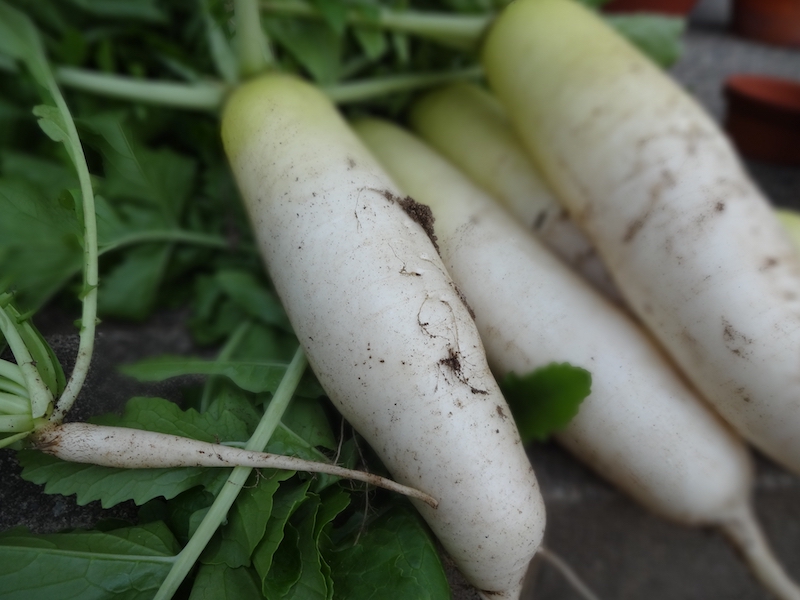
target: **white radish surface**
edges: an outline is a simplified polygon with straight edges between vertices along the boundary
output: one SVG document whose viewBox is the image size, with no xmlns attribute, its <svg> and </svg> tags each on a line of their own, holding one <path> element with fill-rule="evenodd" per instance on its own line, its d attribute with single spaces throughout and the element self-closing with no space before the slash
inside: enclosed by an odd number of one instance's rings
<svg viewBox="0 0 800 600">
<path fill-rule="evenodd" d="M 410 134 L 389 123 L 370 119 L 356 123 L 356 130 L 402 188 L 433 208 L 443 260 L 474 310 L 491 366 L 499 376 L 511 372 L 522 375 L 553 362 L 566 362 L 590 370 L 593 389 L 568 427 L 556 435 L 558 441 L 599 473 L 659 515 L 690 525 L 711 525 L 721 528 L 734 542 L 764 585 L 780 598 L 800 599 L 800 591 L 778 565 L 755 521 L 750 504 L 752 468 L 746 448 L 717 416 L 694 396 L 646 335 L 624 314 L 573 273 L 460 172 Z"/>
<path fill-rule="evenodd" d="M 413 103 L 409 113 L 409 124 L 424 140 L 448 159 L 486 192 L 501 203 L 570 266 L 585 277 L 598 289 L 613 301 L 621 304 L 622 300 L 608 272 L 589 239 L 575 224 L 542 179 L 511 126 L 502 107 L 490 93 L 474 84 L 462 82 L 446 86 L 428 93 Z"/>
<path fill-rule="evenodd" d="M 518 598 L 527 567 L 543 535 L 544 508 L 537 482 L 503 398 L 489 370 L 475 324 L 426 232 L 407 212 L 419 207 L 406 200 L 320 91 L 290 76 L 270 75 L 241 86 L 226 103 L 221 137 L 256 233 L 261 253 L 309 362 L 332 401 L 375 450 L 397 481 L 431 494 L 440 503 L 436 510 L 420 502 L 414 503 L 465 576 L 487 598 Z"/>
<path fill-rule="evenodd" d="M 734 428 L 765 453 L 797 474 L 800 469 L 800 259 L 769 205 L 748 178 L 730 144 L 709 116 L 676 84 L 589 11 L 569 0 L 518 0 L 496 20 L 485 41 L 482 58 L 489 82 L 538 166 L 574 218 L 594 242 L 630 307 L 655 335 L 694 384 Z"/>
</svg>

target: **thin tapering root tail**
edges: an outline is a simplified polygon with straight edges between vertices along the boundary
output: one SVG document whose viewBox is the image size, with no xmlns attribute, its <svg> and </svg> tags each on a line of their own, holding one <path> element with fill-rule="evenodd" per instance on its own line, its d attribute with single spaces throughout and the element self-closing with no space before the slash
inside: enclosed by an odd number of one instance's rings
<svg viewBox="0 0 800 600">
<path fill-rule="evenodd" d="M 127 428 L 102 426 L 83 423 L 68 423 L 38 431 L 33 437 L 35 448 L 66 461 L 118 468 L 228 467 L 242 466 L 256 468 L 268 468 L 326 474 L 359 481 L 418 499 L 434 508 L 438 507 L 438 501 L 426 493 L 368 472 L 347 469 L 331 464 L 309 461 L 293 457 L 250 451 L 217 444 L 213 444 L 178 436 Z"/>
<path fill-rule="evenodd" d="M 732 518 L 722 523 L 719 527 L 722 531 L 740 553 L 749 566 L 753 574 L 770 593 L 780 600 L 800 600 L 800 587 L 788 576 L 770 548 L 758 523 L 750 507 L 746 506 Z"/>
</svg>

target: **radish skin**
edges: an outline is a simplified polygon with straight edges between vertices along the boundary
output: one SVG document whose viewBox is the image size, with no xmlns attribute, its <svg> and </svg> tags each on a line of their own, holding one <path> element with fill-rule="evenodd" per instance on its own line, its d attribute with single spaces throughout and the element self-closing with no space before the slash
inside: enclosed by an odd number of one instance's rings
<svg viewBox="0 0 800 600">
<path fill-rule="evenodd" d="M 589 11 L 568 0 L 518 0 L 496 20 L 484 43 L 482 59 L 490 84 L 539 167 L 570 213 L 592 239 L 630 307 L 659 340 L 692 382 L 735 429 L 767 455 L 796 473 L 800 473 L 800 301 L 800 259 L 768 203 L 747 177 L 732 147 L 715 123 L 686 93 Z"/>
<path fill-rule="evenodd" d="M 121 427 L 102 426 L 85 423 L 73 422 L 39 430 L 32 437 L 33 445 L 41 451 L 66 461 L 118 468 L 235 467 L 267 468 L 318 473 L 360 481 L 421 500 L 433 508 L 437 507 L 436 499 L 425 493 L 370 473 L 342 468 L 335 465 L 309 461 L 295 457 L 250 451 L 219 444 L 213 444 L 179 436 Z"/>
<path fill-rule="evenodd" d="M 436 510 L 415 500 L 416 506 L 466 577 L 487 598 L 518 598 L 527 567 L 540 542 L 544 526 L 544 506 L 536 480 L 504 400 L 490 372 L 475 324 L 424 228 L 407 214 L 420 208 L 403 197 L 328 100 L 316 89 L 290 76 L 269 75 L 240 86 L 225 105 L 222 127 L 223 143 L 252 222 L 265 263 L 311 365 L 335 406 L 368 441 L 397 481 L 431 494 L 440 502 Z"/>
<path fill-rule="evenodd" d="M 608 272 L 590 241 L 568 216 L 561 204 L 542 179 L 513 130 L 501 106 L 490 93 L 476 85 L 462 82 L 443 87 L 428 93 L 412 105 L 409 115 L 409 124 L 425 141 L 442 154 L 486 192 L 501 203 L 571 267 L 588 279 L 595 287 L 616 303 L 623 302 Z"/>
<path fill-rule="evenodd" d="M 751 510 L 752 467 L 746 448 L 720 419 L 691 393 L 647 336 L 626 315 L 592 289 L 444 159 L 408 133 L 389 123 L 364 119 L 354 128 L 404 190 L 430 205 L 435 216 L 440 247 L 446 265 L 473 307 L 491 366 L 498 375 L 527 373 L 552 362 L 565 362 L 588 369 L 592 374 L 592 391 L 566 429 L 556 435 L 557 440 L 580 459 L 657 514 L 688 525 L 718 527 L 730 537 L 764 585 L 781 599 L 799 599 L 800 589 L 787 577 L 765 542 Z"/>
</svg>

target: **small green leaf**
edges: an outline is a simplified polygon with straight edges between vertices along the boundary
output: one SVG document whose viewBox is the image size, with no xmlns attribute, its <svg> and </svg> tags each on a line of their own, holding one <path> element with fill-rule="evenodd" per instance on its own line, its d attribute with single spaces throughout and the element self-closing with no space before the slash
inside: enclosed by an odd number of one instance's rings
<svg viewBox="0 0 800 600">
<path fill-rule="evenodd" d="M 186 375 L 217 375 L 227 377 L 244 390 L 256 393 L 274 392 L 282 379 L 288 365 L 287 363 L 250 361 L 216 361 L 167 355 L 145 360 L 121 367 L 122 372 L 141 381 L 160 381 L 174 377 Z M 318 383 L 310 375 L 305 375 L 296 391 L 297 396 L 316 398 L 324 393 Z"/>
<path fill-rule="evenodd" d="M 566 364 L 553 363 L 522 376 L 509 372 L 500 382 L 500 386 L 508 402 L 519 429 L 523 442 L 545 439 L 555 432 L 563 429 L 578 412 L 581 403 L 591 392 L 591 374 L 586 370 Z"/>
<path fill-rule="evenodd" d="M 389 45 L 385 33 L 377 27 L 362 26 L 353 28 L 353 33 L 360 46 L 370 60 L 376 60 L 380 58 L 388 51 Z"/>
<path fill-rule="evenodd" d="M 4 2 L 0 2 L 0 52 L 25 63 L 27 67 L 38 83 L 44 88 L 48 88 L 52 83 L 52 77 L 49 66 L 41 40 L 35 26 L 28 16 Z"/>
<path fill-rule="evenodd" d="M 261 592 L 259 578 L 253 569 L 247 567 L 237 568 L 232 568 L 224 564 L 202 564 L 197 573 L 189 600 L 243 600 L 261 598 Z"/>
<path fill-rule="evenodd" d="M 217 414 L 213 416 L 207 413 L 200 413 L 193 409 L 184 411 L 176 404 L 165 399 L 150 397 L 136 397 L 129 400 L 122 416 L 110 414 L 90 419 L 94 423 L 102 425 L 134 428 L 191 438 L 212 443 L 230 441 L 244 442 L 248 440 L 250 435 L 247 424 L 232 413 Z"/>
<path fill-rule="evenodd" d="M 23 468 L 22 479 L 44 485 L 47 494 L 76 495 L 76 503 L 81 506 L 98 499 L 105 509 L 132 499 L 138 506 L 158 497 L 170 499 L 182 492 L 197 486 L 212 488 L 217 485 L 217 479 L 227 479 L 229 469 L 187 468 L 163 469 L 118 469 L 85 464 L 66 462 L 37 451 L 23 450 L 16 455 Z"/>
<path fill-rule="evenodd" d="M 289 518 L 305 500 L 310 483 L 310 479 L 299 483 L 293 480 L 281 486 L 279 490 L 274 496 L 271 514 L 261 541 L 252 555 L 253 563 L 262 580 L 262 584 L 266 594 L 266 580 L 273 568 L 276 554 L 286 538 L 286 529 Z M 297 540 L 296 535 L 291 533 L 284 550 L 289 549 L 296 556 Z M 274 578 L 278 572 L 292 572 L 292 568 L 287 565 L 293 561 L 285 556 L 281 556 L 280 560 L 287 559 L 287 564 L 282 564 L 273 574 Z M 283 580 L 289 579 L 289 586 L 295 579 L 291 576 L 282 576 Z"/>
<path fill-rule="evenodd" d="M 264 21 L 269 35 L 281 43 L 298 62 L 312 77 L 316 82 L 322 85 L 334 83 L 341 75 L 341 65 L 343 41 L 325 22 L 284 18 L 271 18 Z"/>
<path fill-rule="evenodd" d="M 333 548 L 325 551 L 324 556 L 330 564 L 336 598 L 351 600 L 433 600 L 450 597 L 450 588 L 433 542 L 420 518 L 409 509 L 396 507 L 373 520 L 364 531 L 358 528 Z"/>
<path fill-rule="evenodd" d="M 150 245 L 132 249 L 126 253 L 121 263 L 117 265 L 104 278 L 98 294 L 98 312 L 103 315 L 141 321 L 150 314 L 156 302 L 158 292 L 164 277 L 171 254 L 171 247 L 160 245 Z"/>
<path fill-rule="evenodd" d="M 29 600 L 33 598 L 57 598 L 61 600 L 105 600 L 112 598 L 123 600 L 146 600 L 152 597 L 169 570 L 179 548 L 168 529 L 162 523 L 153 523 L 143 526 L 119 529 L 108 532 L 84 532 L 35 535 L 18 528 L 0 534 L 0 587 L 4 600 Z"/>
</svg>

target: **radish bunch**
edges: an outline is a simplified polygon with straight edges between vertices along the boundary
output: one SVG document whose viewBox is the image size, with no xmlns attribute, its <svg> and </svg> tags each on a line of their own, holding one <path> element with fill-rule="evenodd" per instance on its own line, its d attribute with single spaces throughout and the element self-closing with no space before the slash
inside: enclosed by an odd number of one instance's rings
<svg viewBox="0 0 800 600">
<path fill-rule="evenodd" d="M 737 431 L 766 454 L 797 474 L 800 468 L 800 259 L 770 206 L 745 173 L 731 145 L 710 118 L 685 92 L 587 10 L 568 0 L 522 0 L 509 7 L 494 24 L 483 47 L 483 61 L 491 87 L 506 108 L 511 122 L 542 172 L 572 216 L 592 240 L 633 312 L 643 321 L 702 394 Z M 525 61 L 509 61 L 507 56 L 526 56 Z"/>
<path fill-rule="evenodd" d="M 584 367 L 592 373 L 592 390 L 567 428 L 556 436 L 559 442 L 603 476 L 658 514 L 687 525 L 716 526 L 726 533 L 748 562 L 757 578 L 780 599 L 800 599 L 800 589 L 783 571 L 769 549 L 754 518 L 750 504 L 753 470 L 745 447 L 692 392 L 643 331 L 623 313 L 588 286 L 450 164 L 410 134 L 387 122 L 366 119 L 356 125 L 357 131 L 403 189 L 431 206 L 437 221 L 437 233 L 445 264 L 475 310 L 476 320 L 493 370 L 499 375 L 527 373 L 555 361 Z"/>
</svg>

